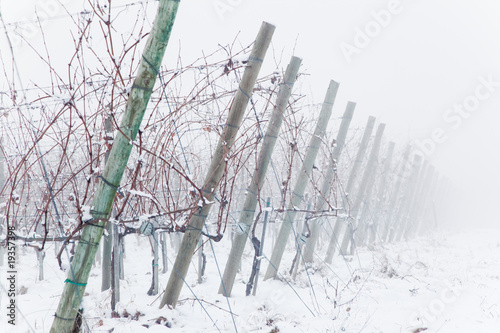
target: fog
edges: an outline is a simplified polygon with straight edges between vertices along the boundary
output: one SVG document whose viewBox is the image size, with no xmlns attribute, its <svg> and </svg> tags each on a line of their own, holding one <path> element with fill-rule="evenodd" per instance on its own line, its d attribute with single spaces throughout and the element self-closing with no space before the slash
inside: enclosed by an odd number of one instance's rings
<svg viewBox="0 0 500 333">
<path fill-rule="evenodd" d="M 244 0 L 194 0 L 182 2 L 166 56 L 166 63 L 177 60 L 179 54 L 186 64 L 219 45 L 228 45 L 238 36 L 238 41 L 252 41 L 262 20 L 277 25 L 272 44 L 272 67 L 279 63 L 283 68 L 292 54 L 303 58 L 302 72 L 308 74 L 301 82 L 301 90 L 312 103 L 320 103 L 330 78 L 341 83 L 335 110 L 339 116 L 348 100 L 356 101 L 357 107 L 353 122 L 361 126 L 371 114 L 387 124 L 386 140 L 395 140 L 398 151 L 402 151 L 407 143 L 411 143 L 454 184 L 452 203 L 456 202 L 456 216 L 452 222 L 496 225 L 496 208 L 500 198 L 497 190 L 500 186 L 500 159 L 496 153 L 500 135 L 495 127 L 499 122 L 498 107 L 500 103 L 500 71 L 498 67 L 500 56 L 500 22 L 496 17 L 500 4 L 494 0 L 470 1 L 447 0 L 438 2 L 428 0 L 418 1 L 311 1 L 307 3 L 291 0 L 284 1 Z M 25 45 L 15 50 L 21 78 L 27 82 L 49 81 L 37 72 L 37 65 L 31 49 Z M 33 1 L 2 2 L 2 15 L 6 23 L 34 18 Z M 45 33 L 63 37 L 59 20 L 50 20 L 44 23 Z M 68 12 L 75 12 L 86 6 L 86 1 L 71 3 L 63 1 Z M 2 33 L 2 56 L 5 66 L 9 67 L 9 51 Z M 73 50 L 55 41 L 48 46 L 61 49 L 61 60 Z M 333 122 L 332 129 L 339 123 Z"/>
<path fill-rule="evenodd" d="M 161 47 L 141 53 L 149 37 L 158 2 L 154 0 L 0 0 L 0 253 L 0 270 L 10 274 L 0 285 L 0 296 L 8 295 L 9 313 L 25 332 L 73 325 L 72 321 L 100 331 L 139 332 L 157 326 L 200 332 L 225 331 L 319 331 L 442 332 L 493 331 L 498 327 L 500 287 L 495 271 L 500 251 L 498 233 L 486 228 L 498 228 L 500 194 L 499 115 L 500 103 L 500 2 L 492 0 L 311 0 L 181 0 L 161 69 Z M 253 83 L 267 42 L 257 41 L 253 58 L 246 58 L 263 20 L 277 26 L 259 74 L 262 80 Z M 299 74 L 287 74 L 285 85 L 273 71 L 284 70 L 292 55 L 303 58 Z M 336 136 L 348 100 L 357 105 L 349 128 L 349 116 Z M 268 174 L 263 152 L 272 151 L 269 137 L 278 141 Z M 376 117 L 375 131 L 362 135 L 368 116 Z M 256 294 L 260 262 L 269 266 Z M 433 173 L 414 155 L 420 155 L 440 173 L 439 182 Z M 386 158 L 390 140 L 396 143 L 392 164 Z M 253 88 L 253 112 L 243 116 Z M 439 193 L 430 181 L 444 183 L 451 185 Z M 408 162 L 401 157 L 409 144 L 414 148 Z M 107 243 L 94 260 L 103 232 Z M 276 132 L 262 132 L 261 124 L 268 122 Z M 188 274 L 194 252 L 199 265 Z M 289 110 L 280 133 L 281 113 Z M 378 136 L 386 123 L 381 150 Z M 291 78 L 298 78 L 289 99 Z M 63 304 L 82 304 L 82 311 Z M 448 232 L 463 228 L 478 228 L 473 231 Z M 328 98 L 322 102 L 330 83 Z"/>
<path fill-rule="evenodd" d="M 354 122 L 364 124 L 368 115 L 375 115 L 378 121 L 387 123 L 386 138 L 396 141 L 400 151 L 407 142 L 413 143 L 438 170 L 452 181 L 454 188 L 450 194 L 456 213 L 450 224 L 496 226 L 500 183 L 500 159 L 497 153 L 500 134 L 496 127 L 500 119 L 500 70 L 497 63 L 500 58 L 500 22 L 495 15 L 500 9 L 500 3 L 491 0 L 475 1 L 313 1 L 307 3 L 295 1 L 197 1 L 185 2 L 181 10 L 190 13 L 179 20 L 173 41 L 182 39 L 182 48 L 185 54 L 196 53 L 198 48 L 210 49 L 215 41 L 222 44 L 231 42 L 235 32 L 239 31 L 243 39 L 250 39 L 263 19 L 277 25 L 273 40 L 274 58 L 286 63 L 291 54 L 303 57 L 302 71 L 311 74 L 307 79 L 309 94 L 319 103 L 330 78 L 341 82 L 337 103 L 337 114 L 341 113 L 346 100 L 358 102 Z"/>
</svg>

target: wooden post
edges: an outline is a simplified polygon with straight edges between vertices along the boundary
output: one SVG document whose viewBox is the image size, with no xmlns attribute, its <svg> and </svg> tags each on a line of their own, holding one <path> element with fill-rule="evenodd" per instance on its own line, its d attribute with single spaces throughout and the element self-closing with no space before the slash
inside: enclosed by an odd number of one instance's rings
<svg viewBox="0 0 500 333">
<path fill-rule="evenodd" d="M 375 180 L 379 177 L 378 168 L 379 164 L 377 160 L 374 167 L 374 172 L 371 176 L 369 180 L 367 188 L 357 215 L 357 230 L 355 233 L 355 244 L 357 247 L 365 245 L 368 243 L 370 237 L 369 232 L 372 227 L 372 223 L 369 219 L 368 216 L 372 215 L 371 209 L 371 202 L 377 198 L 373 198 L 373 191 L 375 188 Z M 351 247 L 354 245 L 351 243 Z"/>
<path fill-rule="evenodd" d="M 248 236 L 248 232 L 251 228 L 253 222 L 255 211 L 260 195 L 260 191 L 264 183 L 271 156 L 280 131 L 281 126 L 298 72 L 301 64 L 301 59 L 296 57 L 292 57 L 286 70 L 284 78 L 279 90 L 276 103 L 272 113 L 270 121 L 265 134 L 256 165 L 245 199 L 244 205 L 239 218 L 238 226 L 242 229 L 242 233 L 234 235 L 231 250 L 225 268 L 222 280 L 218 291 L 225 296 L 230 296 L 232 291 L 236 274 L 241 263 L 241 259 Z"/>
<path fill-rule="evenodd" d="M 182 242 L 182 237 L 181 233 L 177 232 L 172 232 L 174 233 L 170 233 L 170 237 L 171 245 L 176 253 L 178 253 L 180 248 L 181 240 Z"/>
<path fill-rule="evenodd" d="M 102 264 L 101 271 L 102 269 L 101 291 L 110 289 L 111 285 L 111 266 L 112 246 L 113 242 L 112 238 L 113 232 L 112 223 L 107 223 L 106 227 L 106 231 L 103 236 L 104 240 L 103 242 L 102 259 Z M 112 132 L 112 121 L 111 117 L 106 118 L 104 127 L 105 131 L 105 139 L 108 144 L 111 144 L 112 140 L 111 134 Z M 109 157 L 110 150 L 108 150 L 105 154 L 105 162 L 106 164 Z"/>
<path fill-rule="evenodd" d="M 119 238 L 120 238 L 118 226 L 116 223 L 112 223 L 112 228 L 114 237 L 112 238 L 113 242 L 112 255 L 112 270 L 111 274 L 112 282 L 112 288 L 111 307 L 113 311 L 116 309 L 116 305 L 120 300 L 120 264 L 119 258 L 120 248 L 120 243 Z"/>
<path fill-rule="evenodd" d="M 330 157 L 328 168 L 320 190 L 320 196 L 316 202 L 314 211 L 324 211 L 326 204 L 326 200 L 329 196 L 330 192 L 331 183 L 337 170 L 337 165 L 342 151 L 344 147 L 347 134 L 353 115 L 356 103 L 349 101 L 343 116 L 336 139 L 333 143 L 334 147 L 333 151 Z M 310 221 L 310 226 L 311 234 L 306 243 L 303 256 L 305 262 L 309 263 L 313 261 L 315 248 L 319 235 L 319 220 L 321 218 L 315 219 Z"/>
<path fill-rule="evenodd" d="M 82 300 L 94 258 L 106 224 L 108 220 L 117 189 L 120 183 L 133 146 L 131 142 L 135 140 L 155 83 L 174 22 L 179 4 L 179 0 L 161 0 L 159 4 L 152 30 L 148 37 L 138 71 L 131 90 L 118 132 L 102 175 L 102 180 L 98 185 L 91 205 L 93 220 L 85 221 L 87 225 L 83 230 L 63 290 L 50 332 L 55 333 L 65 333 L 70 332 L 76 319 L 78 310 Z"/>
<path fill-rule="evenodd" d="M 163 232 L 160 234 L 160 238 L 162 253 L 162 274 L 166 273 L 168 269 L 168 252 L 166 238 L 166 234 L 167 233 Z"/>
<path fill-rule="evenodd" d="M 124 275 L 124 259 L 126 255 L 125 248 L 125 239 L 124 235 L 120 235 L 119 238 L 119 276 L 121 280 L 124 280 L 125 279 Z"/>
<path fill-rule="evenodd" d="M 296 255 L 293 263 L 292 264 L 292 279 L 295 281 L 299 266 L 300 266 L 302 258 L 302 247 L 306 244 L 307 240 L 310 236 L 308 232 L 308 224 L 312 213 L 310 212 L 312 207 L 311 203 L 309 202 L 306 210 L 309 212 L 305 214 L 301 235 L 300 233 L 299 239 L 296 245 L 297 247 Z"/>
<path fill-rule="evenodd" d="M 198 255 L 198 282 L 200 285 L 203 281 L 203 277 L 205 268 L 205 259 L 203 251 L 203 241 L 201 237 L 200 238 L 198 244 L 198 251 L 197 249 Z"/>
<path fill-rule="evenodd" d="M 152 267 L 152 282 L 151 287 L 148 292 L 147 294 L 151 296 L 152 295 L 157 295 L 158 293 L 159 287 L 158 289 L 159 281 L 159 271 L 158 267 L 159 263 L 159 245 L 158 238 L 159 234 L 157 230 L 155 229 L 153 233 L 149 238 L 152 245 L 153 254 Z"/>
<path fill-rule="evenodd" d="M 108 223 L 106 226 L 106 231 L 104 236 L 103 249 L 102 272 L 101 291 L 108 290 L 111 285 L 111 264 L 112 242 L 112 238 L 113 232 L 112 223 Z"/>
<path fill-rule="evenodd" d="M 386 125 L 382 123 L 378 126 L 375 138 L 364 173 L 350 212 L 352 218 L 352 222 L 348 223 L 346 232 L 345 232 L 341 248 L 342 253 L 347 253 L 347 248 L 350 242 L 351 244 L 349 254 L 353 254 L 355 245 L 354 238 L 355 227 L 357 227 L 357 219 L 359 210 L 368 189 L 373 186 L 377 171 L 377 161 L 383 134 Z"/>
<path fill-rule="evenodd" d="M 411 146 L 408 144 L 399 163 L 398 171 L 395 174 L 395 184 L 391 194 L 386 213 L 382 221 L 383 222 L 380 228 L 380 242 L 386 242 L 389 234 L 393 216 L 400 198 L 402 189 L 401 188 L 402 183 L 403 185 L 403 180 L 405 180 L 405 171 L 407 167 L 409 158 L 411 151 Z"/>
<path fill-rule="evenodd" d="M 193 215 L 189 222 L 189 227 L 183 237 L 180 249 L 178 253 L 162 300 L 160 304 L 160 309 L 166 304 L 175 307 L 179 296 L 195 249 L 201 234 L 201 230 L 205 224 L 205 219 L 209 212 L 213 201 L 214 193 L 225 169 L 225 159 L 233 144 L 251 95 L 264 58 L 271 41 L 276 26 L 263 22 L 250 56 L 239 87 L 231 106 L 228 117 L 227 122 L 213 157 L 202 189 L 204 198 L 200 198 L 202 205 L 199 213 Z"/>
<path fill-rule="evenodd" d="M 40 250 L 37 248 L 35 248 L 36 254 L 37 255 L 38 271 L 39 271 L 38 278 L 39 281 L 43 281 L 44 279 L 44 268 L 43 264 L 45 256 L 45 250 Z"/>
<path fill-rule="evenodd" d="M 356 156 L 354 160 L 345 190 L 345 195 L 341 194 L 343 197 L 344 205 L 348 207 L 350 199 L 349 194 L 354 188 L 355 181 L 358 177 L 359 170 L 363 161 L 375 123 L 375 117 L 369 116 L 361 142 Z M 325 259 L 325 263 L 331 264 L 335 250 L 339 244 L 339 238 L 343 229 L 344 225 L 347 220 L 347 214 L 346 217 L 337 217 L 335 224 L 329 243 Z M 347 210 L 345 206 L 343 213 L 345 214 Z"/>
<path fill-rule="evenodd" d="M 259 253 L 259 258 L 257 258 L 257 262 L 255 280 L 253 288 L 252 295 L 255 297 L 258 284 L 260 270 L 261 264 L 261 259 L 263 252 L 266 233 L 268 218 L 269 213 L 270 209 L 271 198 L 269 197 L 268 196 L 266 203 L 266 208 L 263 226 L 260 244 Z"/>
<path fill-rule="evenodd" d="M 332 111 L 334 101 L 338 90 L 339 84 L 332 80 L 329 85 L 316 126 L 315 130 L 309 142 L 300 172 L 297 178 L 288 207 L 285 213 L 285 217 L 280 229 L 264 279 L 274 278 L 277 274 L 286 245 L 296 214 L 297 207 L 301 206 L 305 189 L 309 179 L 314 163 L 325 133 Z"/>
</svg>

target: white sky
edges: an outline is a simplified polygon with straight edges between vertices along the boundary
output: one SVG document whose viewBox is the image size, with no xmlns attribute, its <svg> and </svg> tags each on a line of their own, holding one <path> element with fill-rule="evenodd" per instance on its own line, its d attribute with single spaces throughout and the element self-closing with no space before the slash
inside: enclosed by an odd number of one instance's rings
<svg viewBox="0 0 500 333">
<path fill-rule="evenodd" d="M 407 141 L 428 141 L 437 128 L 446 139 L 435 145 L 435 149 L 429 158 L 456 186 L 454 193 L 461 193 L 466 201 L 456 202 L 469 223 L 490 222 L 495 225 L 496 208 L 500 202 L 500 160 L 498 156 L 500 137 L 499 125 L 500 84 L 490 92 L 481 84 L 480 77 L 500 83 L 500 21 L 498 17 L 500 2 L 493 0 L 392 1 L 369 0 L 312 0 L 307 2 L 292 0 L 182 0 L 166 58 L 176 60 L 180 45 L 185 63 L 200 57 L 201 50 L 210 51 L 216 49 L 218 44 L 229 44 L 240 31 L 239 39 L 247 44 L 253 40 L 262 21 L 266 20 L 277 26 L 273 41 L 273 53 L 268 53 L 268 59 L 281 57 L 284 67 L 292 54 L 303 58 L 302 71 L 309 74 L 305 93 L 317 103 L 321 102 L 329 80 L 333 79 L 341 83 L 335 111 L 340 115 L 349 99 L 358 103 L 354 123 L 364 124 L 368 115 L 375 115 L 379 121 L 387 123 L 386 139 L 394 140 L 400 150 Z M 372 32 L 368 45 L 359 49 L 349 63 L 341 50 L 341 45 L 353 44 L 358 31 L 377 27 L 373 13 L 397 7 L 386 26 Z M 33 17 L 32 0 L 4 0 L 0 2 L 4 21 L 11 22 Z M 485 95 L 467 119 L 454 113 L 454 122 L 444 120 L 445 113 L 457 104 L 472 101 L 477 89 Z M 30 65 L 29 51 L 16 54 L 16 59 L 25 65 L 21 71 L 23 79 L 33 79 L 34 64 Z M 65 34 L 57 20 L 47 22 L 46 33 Z M 87 1 L 73 1 L 68 7 L 70 12 L 79 11 Z M 2 57 L 7 57 L 2 29 L 1 43 Z M 37 4 L 51 4 L 52 0 L 40 0 Z M 54 45 L 62 50 L 65 45 Z M 130 2 L 121 0 L 112 3 Z"/>
</svg>

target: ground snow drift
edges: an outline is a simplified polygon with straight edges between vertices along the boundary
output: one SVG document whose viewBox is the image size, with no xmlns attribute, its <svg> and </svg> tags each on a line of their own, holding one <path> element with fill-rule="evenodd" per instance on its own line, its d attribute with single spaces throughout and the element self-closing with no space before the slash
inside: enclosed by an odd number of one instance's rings
<svg viewBox="0 0 500 333">
<path fill-rule="evenodd" d="M 160 296 L 146 296 L 151 284 L 151 252 L 148 239 L 134 235 L 126 237 L 125 279 L 121 281 L 121 299 L 117 311 L 119 318 L 112 318 L 109 291 L 101 292 L 101 268 L 98 264 L 93 268 L 83 301 L 85 322 L 91 332 L 237 332 L 394 332 L 499 332 L 500 323 L 500 230 L 477 230 L 446 235 L 441 233 L 409 242 L 386 245 L 378 245 L 371 249 L 359 249 L 355 256 L 343 258 L 337 256 L 333 265 L 328 266 L 319 259 L 305 271 L 302 265 L 295 281 L 287 274 L 296 251 L 290 246 L 282 262 L 281 279 L 262 281 L 262 272 L 268 266 L 264 259 L 256 296 L 245 296 L 245 285 L 249 276 L 253 257 L 251 249 L 247 246 L 241 271 L 236 280 L 232 297 L 227 299 L 217 294 L 220 279 L 213 253 L 209 244 L 205 246 L 208 262 L 206 276 L 202 284 L 197 284 L 196 265 L 192 264 L 187 281 L 193 293 L 185 286 L 176 309 L 158 309 Z M 18 246 L 18 310 L 15 328 L 6 322 L 7 295 L 2 291 L 0 325 L 2 332 L 49 332 L 66 276 L 57 266 L 52 249 L 48 248 L 45 263 L 45 281 L 37 281 L 36 255 L 31 248 Z M 223 270 L 230 244 L 228 240 L 213 244 L 219 267 Z M 160 275 L 160 290 L 164 289 L 171 271 Z M 6 285 L 6 268 L 2 267 L 1 284 Z M 324 249 L 319 248 L 318 252 L 322 257 Z"/>
</svg>

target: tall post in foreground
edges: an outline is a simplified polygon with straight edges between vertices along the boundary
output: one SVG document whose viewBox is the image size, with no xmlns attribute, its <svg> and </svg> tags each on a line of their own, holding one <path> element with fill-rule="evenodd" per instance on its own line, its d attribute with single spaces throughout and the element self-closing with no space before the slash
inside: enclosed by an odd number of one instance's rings
<svg viewBox="0 0 500 333">
<path fill-rule="evenodd" d="M 281 126 L 297 75 L 301 63 L 301 59 L 293 56 L 286 70 L 284 78 L 284 82 L 280 85 L 276 104 L 273 110 L 263 141 L 251 182 L 246 195 L 244 205 L 239 218 L 239 228 L 243 229 L 241 233 L 235 235 L 233 241 L 230 253 L 224 270 L 223 279 L 219 288 L 219 292 L 225 296 L 230 296 L 231 294 L 236 274 L 241 261 L 242 254 L 248 237 L 248 232 L 252 225 L 256 208 L 264 182 L 271 156 L 280 131 Z"/>
<path fill-rule="evenodd" d="M 221 136 L 211 162 L 202 190 L 203 198 L 201 198 L 202 206 L 197 214 L 193 214 L 190 219 L 188 228 L 183 237 L 180 249 L 177 255 L 160 307 L 161 309 L 166 304 L 175 307 L 178 299 L 195 249 L 201 235 L 201 231 L 204 226 L 205 220 L 210 210 L 215 191 L 225 168 L 225 159 L 235 139 L 251 95 L 266 52 L 270 44 L 275 27 L 267 22 L 263 22 L 252 50 L 238 90 L 232 103 L 224 131 Z"/>
<path fill-rule="evenodd" d="M 377 162 L 379 152 L 382 140 L 383 133 L 386 125 L 382 123 L 378 126 L 373 145 L 364 171 L 363 176 L 352 205 L 350 215 L 353 219 L 351 223 L 348 223 L 341 247 L 342 253 L 346 254 L 349 243 L 351 243 L 351 248 L 349 252 L 351 255 L 355 246 L 354 241 L 354 235 L 355 227 L 357 227 L 357 219 L 359 210 L 366 193 L 373 184 L 376 176 Z"/>
<path fill-rule="evenodd" d="M 91 212 L 93 219 L 85 222 L 86 226 L 83 230 L 65 284 L 50 332 L 55 333 L 67 333 L 72 330 L 78 309 L 81 304 L 91 267 L 105 227 L 109 217 L 114 199 L 132 149 L 132 143 L 136 137 L 153 89 L 174 22 L 179 4 L 179 0 L 162 0 L 159 4 L 152 30 L 146 43 L 139 69 L 129 96 L 124 114 L 107 162 L 93 199 Z"/>
<path fill-rule="evenodd" d="M 345 110 L 336 139 L 334 142 L 335 146 L 331 155 L 327 171 L 320 190 L 320 196 L 316 202 L 315 211 L 321 211 L 325 209 L 326 200 L 329 196 L 331 184 L 334 178 L 339 158 L 344 147 L 347 134 L 353 115 L 356 103 L 349 101 Z M 320 232 L 319 233 L 320 226 L 318 222 L 320 218 L 312 220 L 310 224 L 311 235 L 307 240 L 304 251 L 304 262 L 312 262 L 314 257 L 314 251 Z"/>
<path fill-rule="evenodd" d="M 343 197 L 344 205 L 349 206 L 349 194 L 353 191 L 355 182 L 358 178 L 359 171 L 364 158 L 375 123 L 376 118 L 372 116 L 369 116 L 361 142 L 351 170 L 345 190 L 344 189 L 345 195 L 341 194 Z M 325 259 L 326 263 L 331 264 L 335 250 L 338 244 L 338 239 L 343 229 L 343 224 L 347 219 L 343 217 L 337 217 L 336 221 L 330 240 Z"/>
<path fill-rule="evenodd" d="M 285 213 L 285 217 L 280 229 L 264 279 L 266 280 L 275 277 L 277 273 L 296 214 L 296 209 L 301 205 L 305 189 L 307 184 L 318 152 L 324 136 L 332 111 L 334 101 L 338 90 L 339 84 L 332 80 L 329 85 L 316 126 L 314 133 L 311 138 L 305 155 L 300 173 L 297 179 L 293 190 L 288 208 Z"/>
</svg>

